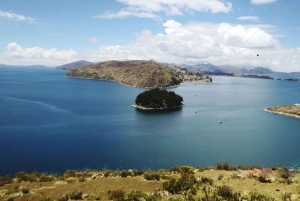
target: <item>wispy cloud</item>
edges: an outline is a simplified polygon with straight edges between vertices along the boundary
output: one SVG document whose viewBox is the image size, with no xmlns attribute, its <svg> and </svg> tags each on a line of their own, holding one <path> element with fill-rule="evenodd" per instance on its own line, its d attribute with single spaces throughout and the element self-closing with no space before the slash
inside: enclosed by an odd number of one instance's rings
<svg viewBox="0 0 300 201">
<path fill-rule="evenodd" d="M 33 24 L 37 23 L 37 19 L 30 17 L 18 14 L 15 13 L 10 11 L 10 12 L 0 10 L 0 18 L 1 18 L 8 21 L 12 21 L 23 22 L 31 24 Z"/>
<path fill-rule="evenodd" d="M 255 16 L 243 16 L 236 18 L 239 20 L 248 20 L 257 21 L 255 22 L 259 21 L 259 18 Z"/>
<path fill-rule="evenodd" d="M 154 0 L 150 1 L 132 0 L 117 0 L 121 3 L 125 4 L 127 7 L 122 9 L 117 12 L 106 12 L 102 14 L 93 16 L 96 18 L 123 18 L 130 17 L 149 18 L 157 20 L 161 19 L 158 14 L 164 13 L 166 15 L 179 15 L 190 14 L 194 12 L 206 12 L 217 13 L 221 12 L 226 13 L 230 12 L 232 9 L 232 2 L 226 2 L 219 0 L 191 0 L 187 1 L 177 0 Z"/>
<path fill-rule="evenodd" d="M 144 18 L 148 18 L 156 20 L 160 20 L 161 18 L 159 16 L 149 12 L 136 11 L 130 10 L 122 10 L 116 13 L 108 12 L 107 12 L 103 14 L 99 15 L 95 15 L 94 18 L 102 18 L 107 19 L 118 18 L 135 17 Z"/>
<path fill-rule="evenodd" d="M 258 5 L 272 3 L 278 1 L 276 0 L 251 0 L 251 3 L 254 4 Z"/>
<path fill-rule="evenodd" d="M 99 42 L 99 38 L 95 37 L 90 37 L 89 40 L 90 42 L 95 43 Z"/>
</svg>

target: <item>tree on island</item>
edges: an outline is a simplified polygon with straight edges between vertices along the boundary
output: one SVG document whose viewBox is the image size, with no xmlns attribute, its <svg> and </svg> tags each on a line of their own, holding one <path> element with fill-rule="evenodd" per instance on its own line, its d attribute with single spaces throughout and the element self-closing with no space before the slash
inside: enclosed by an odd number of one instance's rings
<svg viewBox="0 0 300 201">
<path fill-rule="evenodd" d="M 135 102 L 137 106 L 139 106 L 147 108 L 172 108 L 184 106 L 182 105 L 183 98 L 172 91 L 162 90 L 158 88 L 156 88 L 141 93 L 137 96 Z"/>
</svg>

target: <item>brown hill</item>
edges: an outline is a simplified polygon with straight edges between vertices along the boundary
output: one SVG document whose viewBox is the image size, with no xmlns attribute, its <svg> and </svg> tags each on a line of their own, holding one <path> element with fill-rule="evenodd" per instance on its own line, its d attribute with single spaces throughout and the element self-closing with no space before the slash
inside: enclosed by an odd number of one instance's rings
<svg viewBox="0 0 300 201">
<path fill-rule="evenodd" d="M 66 76 L 81 78 L 107 80 L 119 82 L 127 85 L 137 87 L 152 88 L 156 88 L 169 87 L 178 85 L 185 81 L 192 81 L 211 82 L 211 78 L 203 75 L 204 74 L 190 72 L 186 70 L 182 70 L 179 68 L 168 65 L 169 64 L 159 63 L 151 60 L 149 61 L 108 61 L 87 66 L 77 68 L 71 70 L 67 72 Z"/>
</svg>

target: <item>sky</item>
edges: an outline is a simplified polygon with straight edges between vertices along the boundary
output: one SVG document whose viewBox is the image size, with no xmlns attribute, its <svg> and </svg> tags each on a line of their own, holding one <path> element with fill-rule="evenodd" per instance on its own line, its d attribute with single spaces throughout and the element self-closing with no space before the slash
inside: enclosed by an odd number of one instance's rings
<svg viewBox="0 0 300 201">
<path fill-rule="evenodd" d="M 191 65 L 195 64 L 208 63 L 216 65 L 233 65 L 239 67 L 255 68 L 259 66 L 282 72 L 300 72 L 300 0 L 149 0 L 54 0 L 0 0 L 0 63 L 10 65 L 36 65 L 57 66 L 80 60 L 99 62 L 109 60 L 154 60 L 160 62 Z"/>
</svg>

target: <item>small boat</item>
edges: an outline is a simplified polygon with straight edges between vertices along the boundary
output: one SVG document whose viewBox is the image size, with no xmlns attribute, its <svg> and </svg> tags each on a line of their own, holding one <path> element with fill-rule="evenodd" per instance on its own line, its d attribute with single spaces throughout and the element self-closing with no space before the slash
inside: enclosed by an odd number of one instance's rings
<svg viewBox="0 0 300 201">
<path fill-rule="evenodd" d="M 219 122 L 220 123 L 222 123 L 221 119 Z"/>
</svg>

